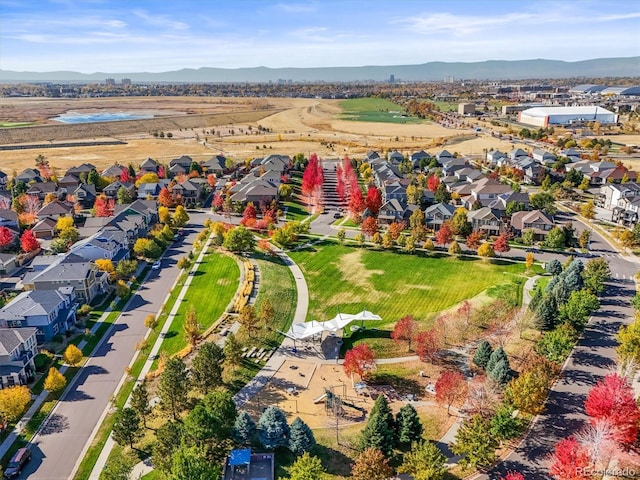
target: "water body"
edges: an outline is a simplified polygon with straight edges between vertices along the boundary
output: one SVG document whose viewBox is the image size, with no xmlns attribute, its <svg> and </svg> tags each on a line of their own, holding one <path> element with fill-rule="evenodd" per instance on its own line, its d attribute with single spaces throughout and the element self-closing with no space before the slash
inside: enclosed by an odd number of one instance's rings
<svg viewBox="0 0 640 480">
<path fill-rule="evenodd" d="M 134 112 L 110 112 L 88 113 L 69 112 L 52 118 L 54 120 L 62 123 L 73 124 L 104 122 L 145 119 L 154 118 L 153 114 Z"/>
</svg>

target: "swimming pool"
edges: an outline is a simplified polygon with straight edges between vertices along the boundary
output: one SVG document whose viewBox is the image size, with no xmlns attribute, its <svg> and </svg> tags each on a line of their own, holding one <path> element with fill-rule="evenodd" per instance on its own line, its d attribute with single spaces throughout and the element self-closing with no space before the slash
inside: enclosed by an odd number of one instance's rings
<svg viewBox="0 0 640 480">
<path fill-rule="evenodd" d="M 85 123 L 104 122 L 145 119 L 154 118 L 153 114 L 130 112 L 108 112 L 88 113 L 68 112 L 51 119 L 62 123 L 75 124 Z"/>
</svg>

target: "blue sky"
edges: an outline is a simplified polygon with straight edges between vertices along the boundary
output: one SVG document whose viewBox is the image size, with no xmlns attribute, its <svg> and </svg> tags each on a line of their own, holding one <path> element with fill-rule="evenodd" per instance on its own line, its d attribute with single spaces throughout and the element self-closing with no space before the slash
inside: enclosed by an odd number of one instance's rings
<svg viewBox="0 0 640 480">
<path fill-rule="evenodd" d="M 629 0 L 558 0 L 552 1 L 522 0 L 368 0 L 314 1 L 222 0 L 0 0 L 0 69 L 36 71 L 73 70 L 86 73 L 101 72 L 165 71 L 183 68 L 215 67 L 230 68 L 264 66 L 275 67 L 349 66 L 415 64 L 436 61 L 457 61 L 510 60 L 540 58 L 574 61 L 593 58 L 640 56 L 640 3 Z"/>
</svg>

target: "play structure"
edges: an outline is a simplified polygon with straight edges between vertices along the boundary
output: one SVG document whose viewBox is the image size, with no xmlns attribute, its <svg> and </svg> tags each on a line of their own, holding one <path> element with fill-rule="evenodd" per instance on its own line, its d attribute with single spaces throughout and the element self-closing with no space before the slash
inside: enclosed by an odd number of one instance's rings
<svg viewBox="0 0 640 480">
<path fill-rule="evenodd" d="M 359 413 L 364 415 L 365 409 L 362 407 L 355 405 L 354 401 L 355 399 L 351 399 L 346 393 L 346 384 L 342 384 L 337 386 L 325 387 L 324 389 L 324 393 L 313 400 L 314 405 L 324 402 L 325 410 L 325 414 L 332 415 L 345 416 L 346 414 L 344 407 L 347 407 L 358 411 Z M 336 393 L 336 389 L 342 389 L 342 395 Z"/>
</svg>

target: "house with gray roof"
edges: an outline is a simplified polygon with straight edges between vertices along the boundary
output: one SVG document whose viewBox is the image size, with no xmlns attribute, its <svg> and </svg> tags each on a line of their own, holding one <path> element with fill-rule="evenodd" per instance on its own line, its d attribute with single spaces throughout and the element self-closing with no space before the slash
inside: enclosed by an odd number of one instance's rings
<svg viewBox="0 0 640 480">
<path fill-rule="evenodd" d="M 64 201 L 56 200 L 45 205 L 38 211 L 36 215 L 37 219 L 42 219 L 47 217 L 52 218 L 57 220 L 59 217 L 73 216 L 74 210 L 74 206 L 72 203 Z"/>
<path fill-rule="evenodd" d="M 17 213 L 10 209 L 6 209 L 0 208 L 0 226 L 4 226 L 15 230 L 19 230 L 18 217 Z"/>
<path fill-rule="evenodd" d="M 453 205 L 441 202 L 430 206 L 425 211 L 425 222 L 427 227 L 435 231 L 439 230 L 443 223 L 450 220 L 455 213 L 456 207 Z"/>
<path fill-rule="evenodd" d="M 394 198 L 388 201 L 381 206 L 378 216 L 379 223 L 387 223 L 389 224 L 395 221 L 403 221 L 405 214 L 405 206 L 398 200 Z"/>
<path fill-rule="evenodd" d="M 108 226 L 103 228 L 88 238 L 78 241 L 71 247 L 70 252 L 89 261 L 95 261 L 99 259 L 108 259 L 115 263 L 123 259 L 128 259 L 130 252 L 127 239 L 126 234 L 117 228 Z"/>
<path fill-rule="evenodd" d="M 25 328 L 0 328 L 0 388 L 5 388 L 18 385 L 24 385 L 35 377 L 35 365 L 34 360 L 35 356 L 38 352 L 36 335 L 37 329 L 33 327 L 27 327 Z"/>
<path fill-rule="evenodd" d="M 17 255 L 14 253 L 0 253 L 0 277 L 8 277 L 19 267 Z"/>
<path fill-rule="evenodd" d="M 56 335 L 64 333 L 75 325 L 77 304 L 74 289 L 70 287 L 65 287 L 61 285 L 58 289 L 25 291 L 21 293 L 0 309 L 0 328 L 20 328 L 31 327 L 36 329 L 36 338 L 38 344 L 49 341 Z"/>
<path fill-rule="evenodd" d="M 47 217 L 46 217 L 40 220 L 32 227 L 32 231 L 36 238 L 43 239 L 51 239 L 54 237 L 57 220 Z"/>
<path fill-rule="evenodd" d="M 2 171 L 0 169 L 0 190 L 5 190 L 8 180 L 8 175 Z"/>
<path fill-rule="evenodd" d="M 127 168 L 121 165 L 112 165 L 102 171 L 101 176 L 109 178 L 121 179 L 120 178 L 123 173 L 123 171 L 127 169 Z"/>
<path fill-rule="evenodd" d="M 467 220 L 471 223 L 473 230 L 481 232 L 488 236 L 498 236 L 503 226 L 499 212 L 495 211 L 488 207 L 483 207 L 479 209 L 470 211 L 467 214 Z"/>
<path fill-rule="evenodd" d="M 147 159 L 143 161 L 140 165 L 140 169 L 142 174 L 149 173 L 157 173 L 159 165 L 158 162 L 153 159 L 149 157 Z"/>
<path fill-rule="evenodd" d="M 488 152 L 486 157 L 488 162 L 490 164 L 494 166 L 500 166 L 501 162 L 505 160 L 504 159 L 508 158 L 506 154 L 503 152 L 498 150 L 494 150 Z"/>
<path fill-rule="evenodd" d="M 222 175 L 227 171 L 226 164 L 226 157 L 220 154 L 219 155 L 215 155 L 209 159 L 201 163 L 201 165 L 206 173 L 212 173 L 218 176 Z"/>
<path fill-rule="evenodd" d="M 193 206 L 198 202 L 200 195 L 203 191 L 201 187 L 188 179 L 183 181 L 183 182 L 172 185 L 169 190 L 173 197 L 174 201 L 185 206 Z"/>
<path fill-rule="evenodd" d="M 550 152 L 539 148 L 535 148 L 532 153 L 533 160 L 541 164 L 549 167 L 556 163 L 557 159 L 556 155 Z"/>
<path fill-rule="evenodd" d="M 79 178 L 81 174 L 87 175 L 93 170 L 98 170 L 93 164 L 88 163 L 84 163 L 70 168 L 65 172 L 65 175 L 73 175 Z"/>
<path fill-rule="evenodd" d="M 443 164 L 443 161 L 445 161 L 448 159 L 454 158 L 453 154 L 452 154 L 448 151 L 445 149 L 437 153 L 436 156 L 438 163 Z"/>
<path fill-rule="evenodd" d="M 136 191 L 134 183 L 128 182 L 122 182 L 119 180 L 117 180 L 103 188 L 102 192 L 108 197 L 112 199 L 117 200 L 117 195 L 120 188 L 124 188 L 128 192 L 132 199 L 136 199 Z"/>
<path fill-rule="evenodd" d="M 420 151 L 412 153 L 409 157 L 410 162 L 411 162 L 414 168 L 418 167 L 421 161 L 430 161 L 432 157 L 427 153 L 424 150 L 420 150 Z"/>
<path fill-rule="evenodd" d="M 42 182 L 40 171 L 37 169 L 29 168 L 25 168 L 21 173 L 16 176 L 14 180 L 17 182 L 29 183 L 32 182 Z"/>
<path fill-rule="evenodd" d="M 84 208 L 91 208 L 94 206 L 97 196 L 95 185 L 91 184 L 79 184 L 77 188 L 73 190 L 73 194 L 79 204 Z"/>
<path fill-rule="evenodd" d="M 547 235 L 555 226 L 553 217 L 539 210 L 534 210 L 532 211 L 522 211 L 514 213 L 511 218 L 511 227 L 516 235 L 521 236 L 524 231 L 530 229 L 534 231 L 534 239 L 537 241 L 543 241 Z"/>
<path fill-rule="evenodd" d="M 387 158 L 389 162 L 395 165 L 397 165 L 401 164 L 404 160 L 404 155 L 398 151 L 396 150 L 395 150 L 389 153 L 388 152 Z"/>
<path fill-rule="evenodd" d="M 26 192 L 29 195 L 35 196 L 41 201 L 45 199 L 48 194 L 53 194 L 59 197 L 61 193 L 58 186 L 55 182 L 49 181 L 40 182 L 30 185 Z"/>
<path fill-rule="evenodd" d="M 66 175 L 58 180 L 58 187 L 67 189 L 67 192 L 73 192 L 81 183 L 78 176 L 72 175 Z"/>
</svg>

